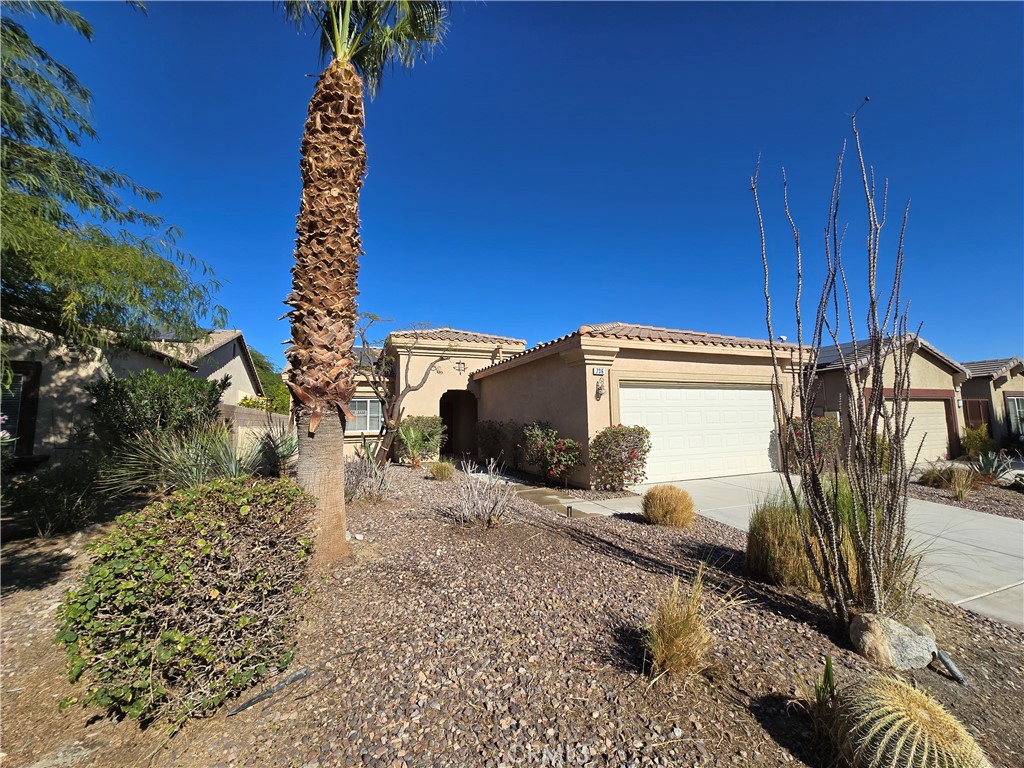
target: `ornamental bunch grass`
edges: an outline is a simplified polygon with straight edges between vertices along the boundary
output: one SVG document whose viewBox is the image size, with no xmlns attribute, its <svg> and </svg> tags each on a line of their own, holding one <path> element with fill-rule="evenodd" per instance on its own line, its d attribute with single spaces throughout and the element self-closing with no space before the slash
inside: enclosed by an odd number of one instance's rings
<svg viewBox="0 0 1024 768">
<path fill-rule="evenodd" d="M 101 469 L 97 487 L 117 495 L 150 490 L 162 492 L 195 488 L 211 480 L 249 476 L 257 470 L 264 455 L 260 444 L 240 449 L 235 443 L 229 429 L 223 424 L 212 422 L 182 434 L 168 431 L 145 433 L 130 439 L 112 453 Z"/>
<path fill-rule="evenodd" d="M 714 637 L 708 625 L 726 610 L 746 602 L 737 598 L 735 587 L 720 595 L 709 595 L 706 583 L 707 564 L 702 561 L 699 565 L 689 588 L 684 590 L 678 576 L 674 578 L 667 591 L 662 594 L 644 632 L 643 641 L 646 660 L 656 681 L 666 675 L 677 676 L 698 674 L 707 668 L 709 656 L 714 644 Z"/>
<path fill-rule="evenodd" d="M 452 462 L 445 460 L 439 460 L 430 464 L 428 469 L 432 478 L 439 481 L 449 481 L 454 477 L 455 471 L 455 467 Z"/>
<path fill-rule="evenodd" d="M 770 495 L 755 505 L 748 528 L 746 560 L 747 573 L 753 578 L 767 583 L 821 592 L 821 585 L 812 567 L 801 531 L 801 525 L 810 526 L 810 514 L 802 502 L 798 508 L 787 493 L 782 491 Z M 841 542 L 842 557 L 849 565 L 854 591 L 858 592 L 858 558 L 850 530 L 849 518 L 853 514 L 852 491 L 840 481 L 833 492 L 836 506 L 845 522 Z M 809 543 L 813 551 L 820 556 L 818 540 L 811 538 Z"/>
<path fill-rule="evenodd" d="M 686 491 L 671 485 L 658 485 L 647 490 L 642 499 L 643 517 L 650 524 L 681 528 L 685 528 L 692 524 L 695 516 L 694 504 L 692 498 Z"/>
<path fill-rule="evenodd" d="M 832 727 L 833 744 L 842 762 L 852 768 L 992 768 L 990 763 L 977 743 L 960 723 L 937 702 L 923 692 L 892 676 L 875 674 L 840 690 Z"/>
</svg>

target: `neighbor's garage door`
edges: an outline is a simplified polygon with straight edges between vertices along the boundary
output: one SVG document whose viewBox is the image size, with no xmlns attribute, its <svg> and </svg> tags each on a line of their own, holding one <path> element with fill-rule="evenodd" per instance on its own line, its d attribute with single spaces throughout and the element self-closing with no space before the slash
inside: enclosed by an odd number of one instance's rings
<svg viewBox="0 0 1024 768">
<path fill-rule="evenodd" d="M 913 461 L 920 445 L 919 463 L 947 457 L 949 452 L 949 445 L 945 401 L 911 400 L 908 404 L 908 417 L 913 420 L 909 430 L 906 448 L 906 457 L 908 461 Z"/>
<path fill-rule="evenodd" d="M 775 424 L 773 394 L 768 388 L 697 388 L 682 386 L 658 386 L 622 385 L 619 392 L 620 419 L 622 424 L 646 426 L 651 432 L 652 446 L 646 469 L 648 482 L 656 482 L 766 472 L 772 471 Z"/>
</svg>

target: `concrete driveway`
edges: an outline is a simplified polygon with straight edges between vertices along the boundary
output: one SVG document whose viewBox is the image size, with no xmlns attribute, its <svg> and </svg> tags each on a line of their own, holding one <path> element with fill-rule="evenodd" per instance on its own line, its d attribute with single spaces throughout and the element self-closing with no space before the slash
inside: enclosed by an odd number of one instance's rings
<svg viewBox="0 0 1024 768">
<path fill-rule="evenodd" d="M 1014 626 L 1024 628 L 1024 521 L 1016 520 L 911 498 L 908 507 L 908 532 L 914 545 L 925 550 L 922 567 L 922 581 L 925 592 L 940 599 L 969 609 Z M 759 474 L 677 482 L 671 483 L 691 493 L 699 514 L 746 531 L 753 505 L 767 494 L 784 490 L 783 477 L 777 473 Z M 641 507 L 639 497 L 599 501 L 564 500 L 577 512 L 592 514 L 638 513 Z M 645 485 L 633 489 L 640 493 L 650 486 Z"/>
</svg>

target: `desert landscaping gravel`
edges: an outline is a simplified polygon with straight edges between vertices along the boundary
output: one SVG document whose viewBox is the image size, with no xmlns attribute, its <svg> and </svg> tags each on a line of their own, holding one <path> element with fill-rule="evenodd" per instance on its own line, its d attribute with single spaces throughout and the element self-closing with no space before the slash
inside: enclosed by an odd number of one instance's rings
<svg viewBox="0 0 1024 768">
<path fill-rule="evenodd" d="M 984 485 L 971 491 L 965 500 L 957 500 L 949 490 L 920 485 L 913 483 L 909 485 L 909 495 L 913 498 L 988 513 L 1024 521 L 1024 493 L 998 486 Z"/>
<path fill-rule="evenodd" d="M 871 666 L 831 634 L 819 601 L 743 579 L 744 533 L 701 517 L 689 530 L 660 529 L 629 518 L 563 519 L 520 499 L 507 525 L 492 529 L 462 529 L 447 514 L 456 496 L 454 483 L 429 480 L 419 471 L 397 469 L 395 499 L 378 507 L 350 506 L 352 560 L 318 583 L 301 626 L 296 659 L 282 677 L 308 666 L 308 676 L 232 718 L 226 711 L 259 692 L 256 688 L 211 719 L 190 723 L 175 738 L 165 739 L 158 725 L 145 729 L 74 707 L 59 713 L 56 702 L 76 691 L 62 676 L 62 658 L 52 642 L 52 620 L 61 593 L 86 564 L 79 540 L 58 541 L 66 550 L 64 567 L 41 587 L 5 586 L 3 641 L 3 765 L 31 765 L 40 759 L 67 766 L 472 766 L 745 766 L 824 765 L 807 720 L 790 705 L 796 673 L 807 679 L 820 672 L 825 653 L 832 655 L 840 684 L 868 671 Z M 1021 721 L 1024 633 L 950 606 L 923 601 L 921 611 L 971 683 L 966 689 L 931 667 L 908 675 L 968 725 L 997 767 L 1024 765 L 1024 728 Z M 675 574 L 687 584 L 703 558 L 716 593 L 736 586 L 747 603 L 729 609 L 711 626 L 717 643 L 709 667 L 696 676 L 650 682 L 639 639 L 649 613 Z M 38 542 L 5 547 L 4 575 L 41 559 Z"/>
</svg>

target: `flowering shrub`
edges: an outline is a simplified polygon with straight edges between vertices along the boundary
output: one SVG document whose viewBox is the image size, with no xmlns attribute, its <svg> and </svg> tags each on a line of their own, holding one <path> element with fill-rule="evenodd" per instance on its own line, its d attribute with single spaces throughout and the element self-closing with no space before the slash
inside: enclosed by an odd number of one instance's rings
<svg viewBox="0 0 1024 768">
<path fill-rule="evenodd" d="M 560 437 L 555 429 L 545 422 L 536 422 L 523 428 L 523 442 L 522 447 L 528 463 L 540 468 L 546 478 L 554 479 L 559 478 L 563 479 L 581 464 L 581 445 L 573 439 Z"/>
<path fill-rule="evenodd" d="M 603 430 L 594 437 L 590 444 L 590 454 L 593 482 L 595 489 L 622 490 L 625 486 L 641 482 L 647 478 L 644 469 L 651 446 L 651 437 L 648 429 L 641 426 L 614 425 Z"/>
<path fill-rule="evenodd" d="M 841 444 L 841 428 L 838 419 L 826 416 L 817 416 L 812 419 L 812 436 L 818 460 L 829 463 L 838 457 Z M 795 417 L 792 421 L 792 439 L 791 448 L 793 455 L 799 459 L 800 447 L 802 439 L 803 420 Z"/>
<path fill-rule="evenodd" d="M 271 411 L 274 405 L 269 398 L 260 396 L 244 396 L 238 400 L 238 406 L 248 408 L 266 411 Z"/>
</svg>

